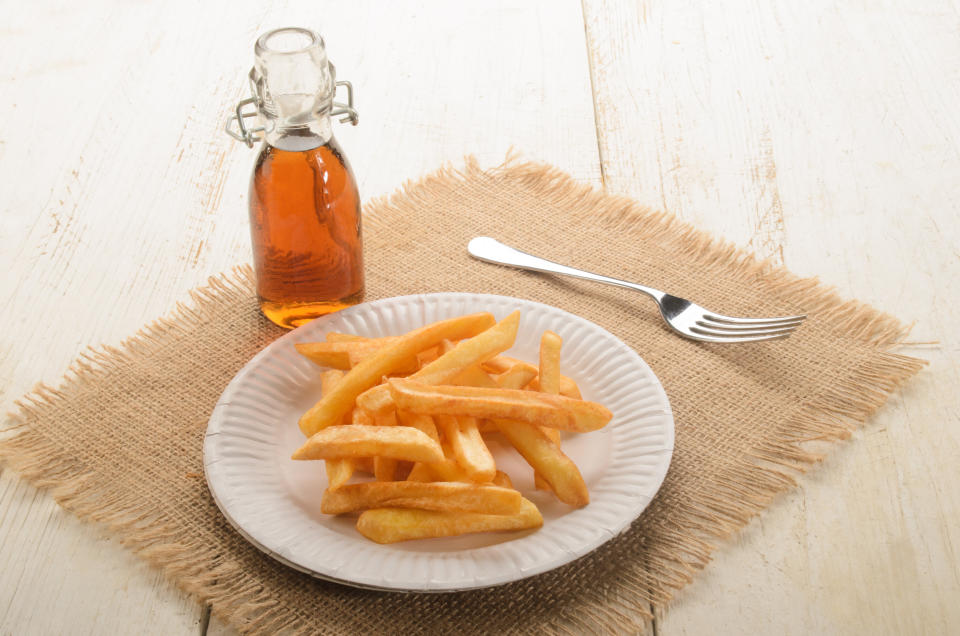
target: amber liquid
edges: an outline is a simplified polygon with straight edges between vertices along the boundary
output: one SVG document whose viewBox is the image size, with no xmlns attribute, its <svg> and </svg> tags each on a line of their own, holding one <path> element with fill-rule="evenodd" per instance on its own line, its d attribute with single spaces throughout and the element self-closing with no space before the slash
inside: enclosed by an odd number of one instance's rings
<svg viewBox="0 0 960 636">
<path fill-rule="evenodd" d="M 333 138 L 324 146 L 304 151 L 281 150 L 265 144 L 258 157 L 250 186 L 250 219 L 255 268 L 261 310 L 268 319 L 284 328 L 293 328 L 318 317 L 362 301 L 364 289 L 360 203 L 353 173 Z"/>
</svg>

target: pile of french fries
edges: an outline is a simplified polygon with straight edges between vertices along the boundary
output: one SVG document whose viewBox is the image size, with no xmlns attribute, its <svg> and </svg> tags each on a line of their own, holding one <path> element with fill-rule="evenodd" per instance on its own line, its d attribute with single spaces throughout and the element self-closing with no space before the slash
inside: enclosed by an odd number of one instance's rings
<svg viewBox="0 0 960 636">
<path fill-rule="evenodd" d="M 583 400 L 575 382 L 559 373 L 561 338 L 549 330 L 541 337 L 539 366 L 503 356 L 516 340 L 521 313 L 514 312 L 498 323 L 489 312 L 439 321 L 400 336 L 370 339 L 350 334 L 328 333 L 325 342 L 297 343 L 298 352 L 322 367 L 322 398 L 299 419 L 300 430 L 309 438 L 292 456 L 294 460 L 324 460 L 329 484 L 321 499 L 321 511 L 332 515 L 361 511 L 356 527 L 363 536 L 380 543 L 490 531 L 539 528 L 544 522 L 538 508 L 513 487 L 510 477 L 498 470 L 484 435 L 501 434 L 533 468 L 537 488 L 551 491 L 559 500 L 577 508 L 589 504 L 589 492 L 577 466 L 562 452 L 560 431 L 585 433 L 604 427 L 613 415 L 603 405 Z M 372 475 L 374 480 L 347 483 L 360 472 Z"/>
</svg>

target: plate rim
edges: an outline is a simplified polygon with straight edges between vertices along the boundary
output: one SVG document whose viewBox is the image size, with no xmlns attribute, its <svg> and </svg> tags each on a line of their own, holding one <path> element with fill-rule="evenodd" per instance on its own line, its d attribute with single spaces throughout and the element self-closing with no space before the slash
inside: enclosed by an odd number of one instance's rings
<svg viewBox="0 0 960 636">
<path fill-rule="evenodd" d="M 515 582 L 545 573 L 589 555 L 607 542 L 625 532 L 647 508 L 662 486 L 669 469 L 675 447 L 675 422 L 669 397 L 660 380 L 639 353 L 604 327 L 583 317 L 558 307 L 537 301 L 504 295 L 466 292 L 429 292 L 383 298 L 358 304 L 316 319 L 282 335 L 262 348 L 241 367 L 226 386 L 212 409 L 204 435 L 203 448 L 203 469 L 208 491 L 228 524 L 249 543 L 268 556 L 295 570 L 319 579 L 361 589 L 398 593 L 447 593 L 483 589 Z M 636 360 L 646 373 L 663 400 L 666 438 L 665 447 L 652 452 L 664 457 L 658 463 L 654 479 L 655 486 L 639 508 L 624 516 L 615 527 L 604 528 L 594 540 L 585 542 L 574 554 L 566 552 L 562 558 L 547 560 L 523 571 L 507 569 L 505 574 L 491 577 L 478 584 L 465 586 L 429 586 L 429 580 L 417 588 L 406 585 L 384 586 L 361 580 L 339 577 L 307 567 L 280 554 L 259 542 L 235 520 L 217 493 L 216 486 L 212 483 L 209 466 L 217 462 L 208 462 L 208 447 L 220 432 L 214 428 L 222 423 L 224 400 L 231 392 L 233 385 L 245 377 L 256 364 L 284 341 L 295 340 L 307 330 L 322 329 L 322 325 L 345 315 L 367 311 L 376 306 L 406 301 L 425 303 L 432 299 L 461 297 L 472 301 L 486 299 L 533 305 L 562 314 L 564 318 L 587 323 L 600 330 Z M 464 552 L 483 548 L 467 548 Z"/>
</svg>

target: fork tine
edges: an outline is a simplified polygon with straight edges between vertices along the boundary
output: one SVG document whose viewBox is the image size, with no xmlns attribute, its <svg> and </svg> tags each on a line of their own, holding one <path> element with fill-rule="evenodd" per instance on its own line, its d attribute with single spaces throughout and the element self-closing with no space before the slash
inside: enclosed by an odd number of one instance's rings
<svg viewBox="0 0 960 636">
<path fill-rule="evenodd" d="M 776 336 L 786 337 L 794 331 L 796 327 L 785 327 L 753 330 L 727 331 L 716 330 L 697 326 L 691 326 L 690 331 L 700 335 L 710 336 L 724 340 L 739 339 L 753 337 Z"/>
<path fill-rule="evenodd" d="M 728 316 L 717 314 L 704 313 L 703 318 L 716 322 L 739 325 L 750 325 L 792 323 L 799 323 L 806 319 L 806 314 L 802 315 L 762 318 L 744 318 Z"/>
<path fill-rule="evenodd" d="M 739 343 L 756 342 L 781 339 L 788 337 L 792 331 L 776 335 L 759 336 L 743 337 L 739 336 L 725 337 L 718 337 L 696 334 L 688 336 L 701 341 L 719 343 Z"/>
<path fill-rule="evenodd" d="M 736 332 L 769 329 L 795 328 L 801 325 L 803 321 L 772 323 L 748 323 L 740 325 L 729 323 L 723 323 L 704 320 L 697 320 L 696 324 L 701 327 L 719 331 Z"/>
</svg>

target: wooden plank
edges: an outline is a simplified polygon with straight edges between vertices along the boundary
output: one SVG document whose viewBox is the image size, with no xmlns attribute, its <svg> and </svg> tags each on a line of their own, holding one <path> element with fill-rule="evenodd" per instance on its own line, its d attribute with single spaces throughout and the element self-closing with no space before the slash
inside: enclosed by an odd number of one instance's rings
<svg viewBox="0 0 960 636">
<path fill-rule="evenodd" d="M 19 480 L 8 470 L 0 474 L 0 591 L 0 632 L 14 634 L 107 634 L 122 631 L 159 635 L 199 633 L 205 613 L 204 608 L 187 598 L 157 571 L 147 565 L 93 525 L 83 523 L 62 509 L 51 499 Z"/>
<path fill-rule="evenodd" d="M 510 145 L 562 167 L 584 181 L 601 182 L 580 3 L 502 1 L 449 4 L 438 0 L 403 3 L 355 2 L 287 7 L 285 2 L 213 2 L 187 8 L 156 1 L 127 5 L 98 0 L 79 7 L 47 0 L 7 7 L 0 42 L 7 52 L 0 82 L 9 98 L 0 104 L 0 173 L 4 174 L 0 260 L 3 332 L 0 336 L 0 398 L 5 411 L 38 380 L 56 383 L 71 360 L 89 344 L 116 343 L 165 311 L 205 278 L 250 258 L 245 195 L 255 153 L 220 132 L 225 119 L 245 90 L 255 36 L 270 28 L 296 23 L 321 28 L 340 78 L 355 82 L 362 123 L 357 128 L 336 126 L 336 134 L 353 165 L 364 198 L 386 194 L 406 180 L 473 153 L 487 166 L 502 161 Z M 203 619 L 201 610 L 116 545 L 57 509 L 48 497 L 35 493 L 4 473 L 3 515 L 18 522 L 0 524 L 4 571 L 0 576 L 0 626 L 14 633 L 100 632 L 156 629 L 158 633 L 191 633 Z M 34 546 L 42 534 L 45 548 Z"/>
<path fill-rule="evenodd" d="M 853 438 L 750 526 L 687 588 L 657 625 L 659 634 L 735 632 L 742 633 L 948 633 L 960 620 L 960 554 L 958 454 L 960 447 L 960 377 L 956 365 L 959 282 L 951 274 L 959 261 L 960 120 L 954 107 L 960 97 L 960 48 L 956 36 L 957 7 L 946 2 L 862 4 L 821 0 L 801 5 L 784 1 L 719 4 L 585 0 L 584 5 L 598 115 L 598 132 L 606 186 L 657 208 L 667 209 L 807 275 L 820 275 L 847 297 L 858 297 L 917 324 L 910 340 L 939 342 L 906 350 L 928 358 L 932 364 Z"/>
</svg>

